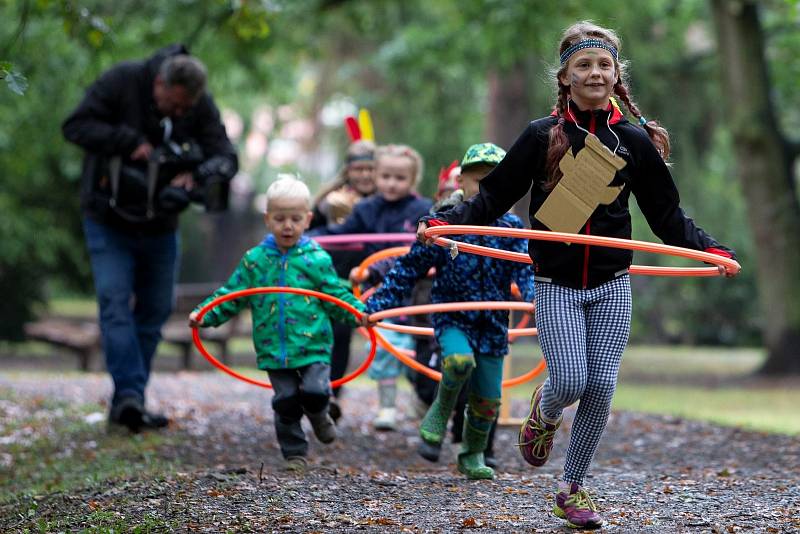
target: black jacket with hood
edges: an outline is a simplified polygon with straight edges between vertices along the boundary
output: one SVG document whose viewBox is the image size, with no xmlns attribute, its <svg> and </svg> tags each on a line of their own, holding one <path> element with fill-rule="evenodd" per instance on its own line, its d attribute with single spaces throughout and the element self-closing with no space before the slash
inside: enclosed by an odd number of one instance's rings
<svg viewBox="0 0 800 534">
<path fill-rule="evenodd" d="M 652 231 L 666 244 L 698 250 L 714 249 L 733 256 L 733 251 L 721 245 L 694 223 L 679 206 L 679 194 L 667 166 L 644 129 L 628 122 L 616 107 L 609 105 L 605 110 L 581 111 L 571 103 L 572 116 L 567 114 L 564 128 L 574 156 L 584 147 L 586 133 L 577 128 L 575 120 L 585 129 L 596 135 L 603 144 L 613 150 L 620 141 L 617 152 L 627 163 L 610 184 L 625 186 L 612 204 L 598 206 L 578 233 L 627 239 L 631 239 L 631 223 L 628 202 L 632 192 Z M 531 122 L 495 169 L 480 182 L 480 193 L 457 207 L 420 220 L 437 219 L 443 223 L 485 225 L 507 211 L 531 189 L 529 214 L 532 230 L 549 230 L 534 216 L 550 193 L 541 188 L 547 176 L 545 169 L 550 130 L 559 119 L 552 115 Z M 626 272 L 632 262 L 633 253 L 629 250 L 604 247 L 531 240 L 528 247 L 537 279 L 579 289 L 594 288 Z"/>
<path fill-rule="evenodd" d="M 153 219 L 134 222 L 125 219 L 109 207 L 110 192 L 108 162 L 113 156 L 121 156 L 124 160 L 142 143 L 147 141 L 154 147 L 161 145 L 164 137 L 160 114 L 153 99 L 153 85 L 160 66 L 167 57 L 189 53 L 186 47 L 180 44 L 173 44 L 157 51 L 153 56 L 145 60 L 121 62 L 101 75 L 87 90 L 81 102 L 65 121 L 62 127 L 65 138 L 86 150 L 83 166 L 81 186 L 81 208 L 86 216 L 127 233 L 152 235 L 172 231 L 177 228 L 178 215 L 157 210 Z M 173 126 L 171 139 L 179 143 L 192 140 L 201 148 L 203 161 L 192 170 L 196 181 L 202 183 L 210 176 L 229 181 L 238 170 L 238 159 L 234 148 L 228 138 L 212 96 L 206 91 L 192 108 L 182 117 L 172 119 Z"/>
</svg>

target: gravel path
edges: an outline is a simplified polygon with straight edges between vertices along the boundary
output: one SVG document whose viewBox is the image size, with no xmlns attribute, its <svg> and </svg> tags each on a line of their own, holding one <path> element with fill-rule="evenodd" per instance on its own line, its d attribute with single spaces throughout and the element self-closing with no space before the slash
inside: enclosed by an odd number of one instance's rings
<svg viewBox="0 0 800 534">
<path fill-rule="evenodd" d="M 466 481 L 454 468 L 456 446 L 446 448 L 439 464 L 430 464 L 417 456 L 416 420 L 405 418 L 398 432 L 374 434 L 368 422 L 377 402 L 372 388 L 351 387 L 344 393 L 340 440 L 327 447 L 312 440 L 310 469 L 302 476 L 283 471 L 268 405 L 270 393 L 215 373 L 157 373 L 151 384 L 150 403 L 174 418 L 166 445 L 158 453 L 179 462 L 179 471 L 160 479 L 133 478 L 106 482 L 67 494 L 57 493 L 38 498 L 38 516 L 69 518 L 71 530 L 89 527 L 82 518 L 96 508 L 112 509 L 133 524 L 152 516 L 170 520 L 177 531 L 222 532 L 226 531 L 379 532 L 446 532 L 466 530 L 481 532 L 559 532 L 567 530 L 549 512 L 554 487 L 564 458 L 572 412 L 568 412 L 549 464 L 536 471 L 523 462 L 516 449 L 516 428 L 501 428 L 495 447 L 501 465 L 495 481 Z M 611 417 L 587 485 L 607 520 L 607 532 L 800 532 L 800 440 L 794 437 L 764 434 L 657 416 L 615 412 Z M 69 399 L 76 403 L 99 403 L 108 396 L 109 381 L 101 374 L 42 380 L 30 374 L 0 374 L 0 389 L 11 390 L 15 396 L 0 407 L 0 414 L 24 414 L 36 398 Z M 8 505 L 0 505 L 0 532 L 27 526 Z M 524 401 L 515 401 L 514 413 L 524 413 Z M 410 394 L 400 393 L 403 405 L 411 404 Z"/>
</svg>

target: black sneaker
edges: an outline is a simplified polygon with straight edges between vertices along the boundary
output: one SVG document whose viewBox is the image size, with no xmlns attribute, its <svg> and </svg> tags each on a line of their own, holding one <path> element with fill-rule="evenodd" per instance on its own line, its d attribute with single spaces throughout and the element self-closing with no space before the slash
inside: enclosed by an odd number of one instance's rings
<svg viewBox="0 0 800 534">
<path fill-rule="evenodd" d="M 112 406 L 109 415 L 109 423 L 110 427 L 118 426 L 127 428 L 132 433 L 137 433 L 143 430 L 148 430 L 159 429 L 167 427 L 169 423 L 169 419 L 162 414 L 149 412 L 145 409 L 142 402 L 137 397 L 124 397 Z"/>
<path fill-rule="evenodd" d="M 425 459 L 431 462 L 438 462 L 440 455 L 442 447 L 442 443 L 437 443 L 429 442 L 423 439 L 422 439 L 419 446 L 417 450 L 419 455 Z"/>
<path fill-rule="evenodd" d="M 124 427 L 133 433 L 138 433 L 144 424 L 145 411 L 142 401 L 135 397 L 123 397 L 113 404 L 109 413 L 109 427 Z"/>
<path fill-rule="evenodd" d="M 145 411 L 142 417 L 142 429 L 159 429 L 167 427 L 169 424 L 169 419 L 165 415 L 158 413 L 150 412 L 146 410 Z"/>
</svg>

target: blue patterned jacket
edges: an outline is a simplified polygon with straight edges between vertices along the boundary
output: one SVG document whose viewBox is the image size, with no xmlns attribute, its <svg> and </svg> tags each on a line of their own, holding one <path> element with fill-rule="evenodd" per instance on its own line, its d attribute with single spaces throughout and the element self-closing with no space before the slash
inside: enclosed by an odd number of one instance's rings
<svg viewBox="0 0 800 534">
<path fill-rule="evenodd" d="M 528 264 L 496 259 L 462 252 L 452 260 L 448 249 L 438 246 L 426 246 L 415 242 L 408 254 L 397 259 L 393 267 L 386 275 L 380 288 L 366 303 L 366 312 L 371 313 L 401 306 L 405 297 L 409 295 L 416 281 L 425 276 L 431 267 L 436 267 L 436 274 L 431 291 L 431 303 L 472 301 L 511 301 L 511 283 L 516 282 L 525 301 L 532 302 L 534 298 L 533 271 Z M 492 311 L 469 311 L 432 314 L 432 322 L 437 338 L 446 327 L 455 327 L 467 334 L 470 345 L 475 354 L 502 356 L 508 352 L 507 336 L 509 312 L 504 310 Z M 523 239 L 488 236 L 464 235 L 453 237 L 462 242 L 523 253 L 527 254 L 527 241 Z M 515 215 L 507 213 L 495 221 L 491 226 L 506 228 L 523 228 L 522 221 Z"/>
</svg>

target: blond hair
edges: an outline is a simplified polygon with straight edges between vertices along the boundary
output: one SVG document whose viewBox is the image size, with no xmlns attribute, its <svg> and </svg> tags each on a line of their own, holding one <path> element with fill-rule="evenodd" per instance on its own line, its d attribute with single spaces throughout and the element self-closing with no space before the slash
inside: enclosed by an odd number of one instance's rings
<svg viewBox="0 0 800 534">
<path fill-rule="evenodd" d="M 269 204 L 271 200 L 292 198 L 293 199 L 303 199 L 310 207 L 311 199 L 311 194 L 309 189 L 306 184 L 293 174 L 284 173 L 278 175 L 276 180 L 269 187 L 266 192 L 266 211 L 269 211 Z"/>
<path fill-rule="evenodd" d="M 412 162 L 413 170 L 413 184 L 415 188 L 422 181 L 424 163 L 420 154 L 414 149 L 408 145 L 392 144 L 379 146 L 376 150 L 375 155 L 376 167 L 378 166 L 381 158 L 386 157 L 406 157 Z"/>
</svg>

